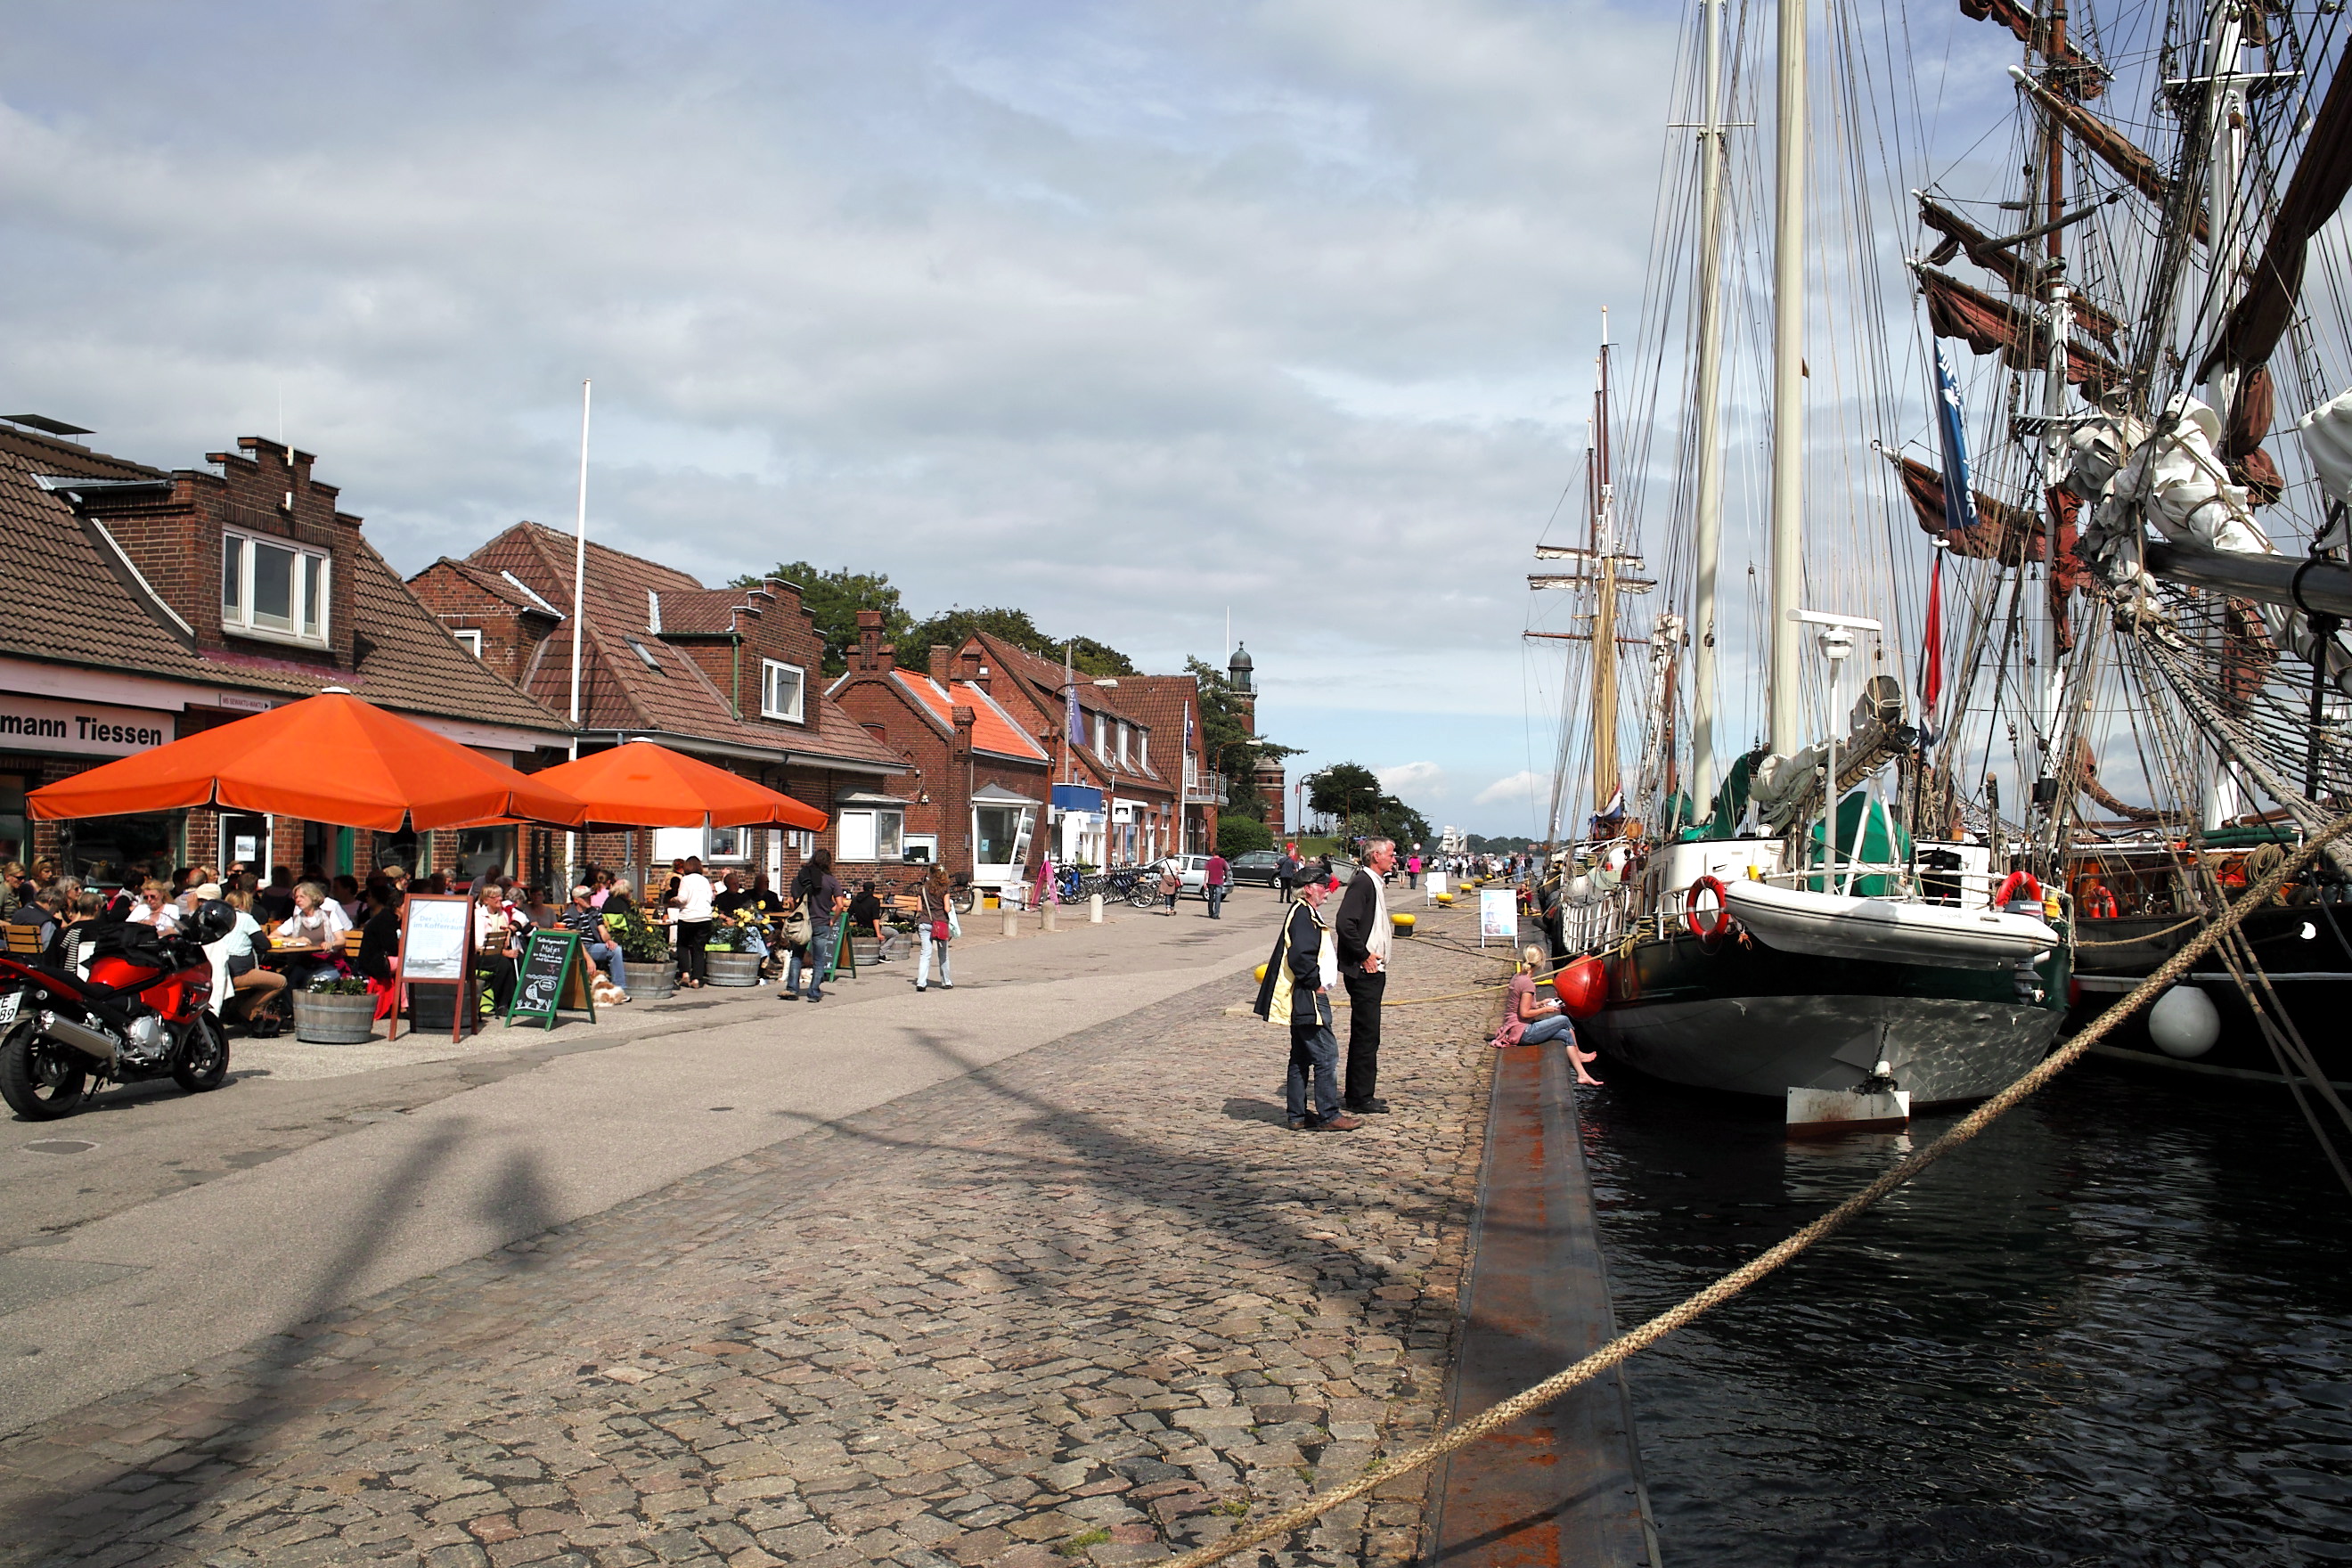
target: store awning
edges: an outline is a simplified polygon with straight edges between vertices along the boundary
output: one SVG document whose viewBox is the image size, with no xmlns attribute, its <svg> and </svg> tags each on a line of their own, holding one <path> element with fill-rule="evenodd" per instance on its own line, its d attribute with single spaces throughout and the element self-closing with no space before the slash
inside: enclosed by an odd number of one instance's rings
<svg viewBox="0 0 2352 1568">
<path fill-rule="evenodd" d="M 835 806 L 860 809 L 879 807 L 889 808 L 903 808 L 912 804 L 909 800 L 872 792 L 853 792 L 835 796 Z"/>
<path fill-rule="evenodd" d="M 1023 795 L 994 783 L 990 783 L 974 791 L 971 796 L 971 803 L 976 805 L 1016 805 L 1034 807 L 1043 804 L 1034 798 Z"/>
<path fill-rule="evenodd" d="M 720 768 L 650 742 L 638 741 L 594 752 L 536 774 L 581 799 L 593 826 L 617 827 L 710 827 L 781 826 L 818 832 L 826 826 L 827 816 L 816 807 Z"/>
<path fill-rule="evenodd" d="M 586 820 L 583 803 L 560 786 L 542 782 L 348 693 L 330 691 L 206 731 L 78 774 L 27 795 L 28 810 L 38 820 L 79 819 L 206 807 L 281 816 L 333 825 L 396 833 L 405 824 L 424 831 L 499 817 L 574 828 Z"/>
</svg>

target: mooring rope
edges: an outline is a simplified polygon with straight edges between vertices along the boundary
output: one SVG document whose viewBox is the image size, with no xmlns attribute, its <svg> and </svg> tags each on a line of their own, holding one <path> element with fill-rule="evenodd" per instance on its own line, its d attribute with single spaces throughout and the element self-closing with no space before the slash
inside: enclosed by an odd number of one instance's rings
<svg viewBox="0 0 2352 1568">
<path fill-rule="evenodd" d="M 2253 910 L 2318 857 L 2324 847 L 2352 829 L 2352 812 L 2332 820 L 2097 1020 L 1925 1148 L 1898 1163 L 1857 1194 L 1759 1256 L 1556 1374 L 1340 1486 L 1166 1562 L 1161 1568 L 1202 1568 L 1299 1529 L 1323 1514 L 1399 1477 L 1417 1470 L 1544 1406 L 1731 1299 L 1838 1231 L 1935 1162 L 1968 1142 L 2086 1053 L 2091 1045 L 2181 975 Z"/>
</svg>

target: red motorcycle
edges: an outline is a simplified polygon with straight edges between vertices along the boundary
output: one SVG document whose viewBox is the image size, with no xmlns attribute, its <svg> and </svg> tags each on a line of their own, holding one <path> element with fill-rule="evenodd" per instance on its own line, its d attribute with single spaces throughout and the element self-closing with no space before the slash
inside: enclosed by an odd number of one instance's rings
<svg viewBox="0 0 2352 1568">
<path fill-rule="evenodd" d="M 213 900 L 199 907 L 184 931 L 163 936 L 146 925 L 104 922 L 74 929 L 66 956 L 30 960 L 0 953 L 0 1099 L 26 1120 L 51 1120 L 72 1114 L 97 1085 L 170 1076 L 188 1092 L 207 1092 L 224 1082 L 230 1059 L 226 1037 L 211 1005 L 215 969 L 202 944 L 218 941 L 235 926 L 235 910 Z"/>
</svg>

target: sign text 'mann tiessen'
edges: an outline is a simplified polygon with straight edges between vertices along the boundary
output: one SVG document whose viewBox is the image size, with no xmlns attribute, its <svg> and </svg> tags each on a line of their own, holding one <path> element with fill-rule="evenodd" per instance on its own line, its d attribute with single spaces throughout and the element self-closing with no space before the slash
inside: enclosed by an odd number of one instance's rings
<svg viewBox="0 0 2352 1568">
<path fill-rule="evenodd" d="M 74 715 L 70 732 L 66 720 L 16 713 L 0 713 L 0 735 L 16 735 L 44 739 L 74 739 L 83 742 L 143 747 L 163 744 L 166 737 L 162 730 L 106 722 L 85 715 Z"/>
</svg>

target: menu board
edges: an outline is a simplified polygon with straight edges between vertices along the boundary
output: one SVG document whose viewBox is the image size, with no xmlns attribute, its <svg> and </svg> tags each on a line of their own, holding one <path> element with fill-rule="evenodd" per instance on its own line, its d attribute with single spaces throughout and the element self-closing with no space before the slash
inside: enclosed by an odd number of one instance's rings
<svg viewBox="0 0 2352 1568">
<path fill-rule="evenodd" d="M 452 1009 L 452 1040 L 460 1038 L 465 1028 L 474 1023 L 469 967 L 471 940 L 472 900 L 467 896 L 413 894 L 404 899 L 402 921 L 400 984 L 404 1002 L 414 1007 L 414 985 L 448 985 L 455 988 L 457 1000 Z M 398 1018 L 395 1013 L 393 1033 L 396 1036 Z"/>
<path fill-rule="evenodd" d="M 1488 938 L 1499 938 L 1507 942 L 1515 942 L 1517 935 L 1517 904 L 1516 889 L 1480 889 L 1480 946 L 1485 946 Z"/>
<path fill-rule="evenodd" d="M 509 1026 L 519 1018 L 538 1020 L 551 1030 L 559 1009 L 585 1010 L 593 1022 L 595 1014 L 585 966 L 580 959 L 578 934 L 567 929 L 534 931 L 520 963 L 515 992 L 506 1017 Z"/>
</svg>

